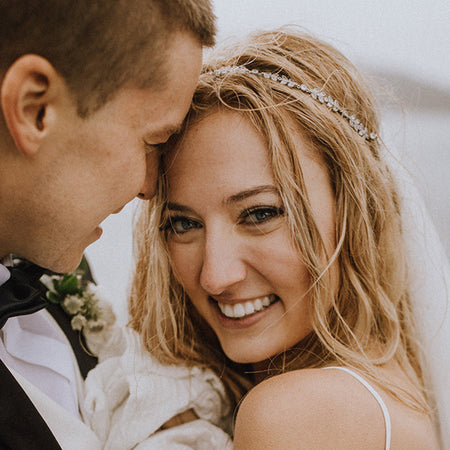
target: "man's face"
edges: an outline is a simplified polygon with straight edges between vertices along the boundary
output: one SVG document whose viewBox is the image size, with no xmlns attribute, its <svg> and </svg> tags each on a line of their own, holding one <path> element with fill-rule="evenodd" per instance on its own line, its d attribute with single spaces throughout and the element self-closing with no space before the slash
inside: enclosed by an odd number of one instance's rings
<svg viewBox="0 0 450 450">
<path fill-rule="evenodd" d="M 149 198 L 154 195 L 158 162 L 158 152 L 153 146 L 166 141 L 181 124 L 188 110 L 200 71 L 202 50 L 200 45 L 189 33 L 179 33 L 174 39 L 168 51 L 167 72 L 166 82 L 161 90 L 148 90 L 123 88 L 105 105 L 86 119 L 81 119 L 76 113 L 75 103 L 71 102 L 56 119 L 57 126 L 51 129 L 33 160 L 28 163 L 29 169 L 24 171 L 22 203 L 11 213 L 16 227 L 14 236 L 13 251 L 43 266 L 60 272 L 73 270 L 78 264 L 85 248 L 100 237 L 102 231 L 99 225 L 109 214 L 120 211 L 122 207 L 140 193 Z"/>
</svg>

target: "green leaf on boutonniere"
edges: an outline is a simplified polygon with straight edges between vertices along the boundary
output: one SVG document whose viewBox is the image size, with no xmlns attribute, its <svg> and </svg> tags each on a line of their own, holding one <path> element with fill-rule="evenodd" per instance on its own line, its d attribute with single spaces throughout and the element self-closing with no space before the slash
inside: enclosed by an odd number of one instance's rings
<svg viewBox="0 0 450 450">
<path fill-rule="evenodd" d="M 55 292 L 59 292 L 60 288 L 60 280 L 56 278 L 53 278 L 52 280 L 53 288 Z"/>
<path fill-rule="evenodd" d="M 49 301 L 55 304 L 59 304 L 61 303 L 61 299 L 60 296 L 52 291 L 47 291 L 46 296 Z"/>
<path fill-rule="evenodd" d="M 67 274 L 63 276 L 59 289 L 56 290 L 62 294 L 69 295 L 74 295 L 79 293 L 78 283 L 78 279 L 75 275 Z"/>
</svg>

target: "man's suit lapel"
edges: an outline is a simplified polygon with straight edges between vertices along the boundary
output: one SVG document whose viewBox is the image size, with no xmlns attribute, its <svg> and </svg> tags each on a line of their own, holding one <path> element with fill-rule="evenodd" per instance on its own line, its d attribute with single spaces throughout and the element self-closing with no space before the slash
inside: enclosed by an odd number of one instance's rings
<svg viewBox="0 0 450 450">
<path fill-rule="evenodd" d="M 5 450 L 10 449 L 18 450 L 20 449 L 39 450 L 44 448 L 50 450 L 62 450 L 46 423 L 21 387 L 4 364 L 0 360 L 0 448 Z"/>
<path fill-rule="evenodd" d="M 78 363 L 82 377 L 86 378 L 88 372 L 96 366 L 98 361 L 96 357 L 88 353 L 88 351 L 83 337 L 80 332 L 72 329 L 69 318 L 59 305 L 51 304 L 47 308 L 47 310 L 55 320 L 63 331 L 70 343 Z"/>
</svg>

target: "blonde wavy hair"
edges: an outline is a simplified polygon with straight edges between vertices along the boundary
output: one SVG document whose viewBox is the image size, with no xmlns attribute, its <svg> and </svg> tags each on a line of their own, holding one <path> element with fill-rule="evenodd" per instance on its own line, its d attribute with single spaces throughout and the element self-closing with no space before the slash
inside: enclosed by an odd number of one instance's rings
<svg viewBox="0 0 450 450">
<path fill-rule="evenodd" d="M 346 119 L 303 92 L 273 80 L 248 73 L 230 73 L 219 75 L 213 71 L 225 66 L 240 66 L 283 75 L 300 84 L 323 91 L 338 101 L 349 113 L 353 114 L 371 131 L 378 132 L 379 126 L 374 103 L 368 87 L 355 67 L 335 48 L 307 34 L 289 29 L 255 33 L 244 42 L 213 52 L 203 70 L 184 129 L 220 108 L 236 110 L 247 117 L 265 138 L 275 182 L 282 200 L 291 238 L 308 270 L 311 282 L 308 298 L 313 331 L 293 348 L 272 358 L 268 376 L 291 370 L 339 364 L 355 368 L 383 385 L 395 396 L 417 410 L 428 411 L 408 293 L 408 282 L 402 238 L 399 198 L 390 171 L 382 157 L 381 140 L 366 141 L 351 127 Z M 213 369 L 223 380 L 232 400 L 237 403 L 253 383 L 246 366 L 233 363 L 225 356 L 215 335 L 194 308 L 172 270 L 164 232 L 160 230 L 166 201 L 166 179 L 161 169 L 157 197 L 144 205 L 135 227 L 137 260 L 130 302 L 131 326 L 140 333 L 148 350 L 162 362 L 204 366 Z M 312 213 L 292 132 L 293 125 L 309 140 L 320 158 L 325 162 L 334 192 L 336 213 L 336 250 L 328 256 Z M 414 388 L 407 391 L 380 377 L 377 367 L 392 360 L 399 364 Z M 329 268 L 332 264 L 338 268 L 339 286 L 334 290 Z M 177 146 L 182 134 L 168 143 L 169 151 Z"/>
</svg>

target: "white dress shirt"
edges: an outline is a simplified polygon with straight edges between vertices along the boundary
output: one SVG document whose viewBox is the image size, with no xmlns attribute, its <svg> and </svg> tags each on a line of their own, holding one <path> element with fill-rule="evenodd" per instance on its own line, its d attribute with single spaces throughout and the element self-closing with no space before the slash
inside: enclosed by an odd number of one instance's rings
<svg viewBox="0 0 450 450">
<path fill-rule="evenodd" d="M 9 318 L 0 332 L 0 358 L 7 367 L 20 375 L 76 417 L 81 420 L 78 404 L 78 391 L 82 386 L 81 377 L 76 360 L 67 338 L 51 315 L 45 309 L 32 314 Z M 0 285 L 7 281 L 10 276 L 9 270 L 0 263 Z"/>
<path fill-rule="evenodd" d="M 0 286 L 4 284 L 10 277 L 10 271 L 2 264 L 0 264 Z M 5 257 L 2 261 L 1 259 L 0 262 L 4 262 L 6 264 Z"/>
</svg>

